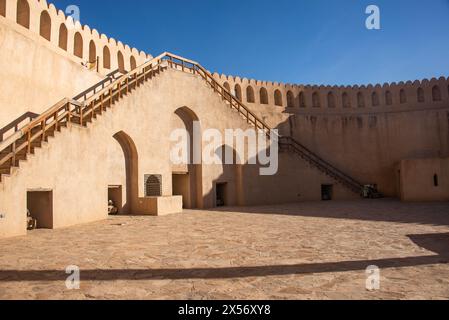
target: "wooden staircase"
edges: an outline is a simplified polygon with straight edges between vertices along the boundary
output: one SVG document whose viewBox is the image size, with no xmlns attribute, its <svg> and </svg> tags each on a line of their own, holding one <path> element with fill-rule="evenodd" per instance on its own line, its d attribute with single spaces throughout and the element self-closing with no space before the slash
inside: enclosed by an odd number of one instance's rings
<svg viewBox="0 0 449 320">
<path fill-rule="evenodd" d="M 260 119 L 245 105 L 214 79 L 210 72 L 196 62 L 165 52 L 124 75 L 117 76 L 117 71 L 113 72 L 104 80 L 71 99 L 65 98 L 49 109 L 17 132 L 0 143 L 0 182 L 3 175 L 9 175 L 12 169 L 20 166 L 20 162 L 27 160 L 27 156 L 34 153 L 35 149 L 41 147 L 43 142 L 60 130 L 74 124 L 85 127 L 95 118 L 100 116 L 126 95 L 153 78 L 168 68 L 172 68 L 184 72 L 201 77 L 212 90 L 219 95 L 230 108 L 237 111 L 245 120 L 257 130 L 263 130 L 269 139 L 278 139 L 282 148 L 295 153 L 322 172 L 356 193 L 360 193 L 362 184 L 328 163 L 291 137 L 273 136 L 271 129 L 264 121 Z"/>
</svg>

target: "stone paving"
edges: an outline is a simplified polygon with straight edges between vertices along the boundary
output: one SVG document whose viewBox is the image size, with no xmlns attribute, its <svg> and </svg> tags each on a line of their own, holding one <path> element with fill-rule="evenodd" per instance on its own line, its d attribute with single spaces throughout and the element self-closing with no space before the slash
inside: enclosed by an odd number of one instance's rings
<svg viewBox="0 0 449 320">
<path fill-rule="evenodd" d="M 392 200 L 369 201 L 306 203 L 237 209 L 228 208 L 215 211 L 191 211 L 163 217 L 112 217 L 106 221 L 59 230 L 36 230 L 25 237 L 0 240 L 0 299 L 278 299 L 449 299 L 449 203 L 405 204 Z M 65 267 L 76 264 L 81 270 L 81 290 L 68 290 L 65 285 Z M 370 292 L 366 288 L 366 267 L 376 265 L 381 269 L 380 290 Z"/>
</svg>

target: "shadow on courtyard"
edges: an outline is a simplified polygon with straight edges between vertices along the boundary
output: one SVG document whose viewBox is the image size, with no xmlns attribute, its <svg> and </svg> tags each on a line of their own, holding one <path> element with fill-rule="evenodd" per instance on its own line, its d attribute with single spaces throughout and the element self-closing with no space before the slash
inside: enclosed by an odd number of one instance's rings
<svg viewBox="0 0 449 320">
<path fill-rule="evenodd" d="M 432 265 L 449 263 L 449 233 L 443 234 L 411 235 L 408 237 L 417 245 L 424 249 L 436 253 L 436 255 L 370 260 L 346 261 L 289 265 L 277 265 L 246 267 L 208 268 L 173 269 L 121 269 L 99 270 L 81 270 L 81 280 L 86 281 L 145 280 L 157 280 L 168 279 L 172 280 L 193 279 L 219 279 L 276 276 L 344 272 L 353 271 L 364 271 L 368 266 L 375 265 L 382 269 Z M 38 270 L 32 271 L 10 270 L 0 270 L 0 282 L 37 281 L 65 281 L 67 274 L 62 270 Z"/>
<path fill-rule="evenodd" d="M 449 202 L 429 203 L 404 203 L 394 199 L 380 199 L 377 200 L 337 201 L 309 202 L 295 203 L 278 206 L 240 207 L 227 207 L 211 209 L 212 211 L 221 212 L 230 212 L 254 214 L 265 215 L 281 215 L 323 218 L 383 222 L 406 223 L 411 223 L 438 226 L 438 225 L 449 226 Z"/>
</svg>

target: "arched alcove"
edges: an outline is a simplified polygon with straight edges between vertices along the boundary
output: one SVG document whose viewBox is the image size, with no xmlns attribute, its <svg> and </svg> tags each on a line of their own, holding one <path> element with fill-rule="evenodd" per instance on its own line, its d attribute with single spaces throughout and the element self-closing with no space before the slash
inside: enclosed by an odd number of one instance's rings
<svg viewBox="0 0 449 320">
<path fill-rule="evenodd" d="M 108 47 L 106 46 L 104 46 L 103 51 L 103 68 L 107 69 L 111 69 L 111 60 L 110 51 Z"/>
<path fill-rule="evenodd" d="M 17 13 L 16 22 L 20 25 L 28 29 L 30 28 L 30 7 L 27 0 L 18 0 L 17 3 Z"/>
<path fill-rule="evenodd" d="M 124 57 L 121 51 L 118 51 L 117 55 L 118 67 L 119 71 L 123 73 L 126 73 L 125 68 Z"/>
<path fill-rule="evenodd" d="M 66 51 L 67 51 L 68 43 L 68 32 L 67 28 L 63 22 L 60 26 L 59 31 L 59 33 L 58 46 L 62 49 Z"/>
<path fill-rule="evenodd" d="M 362 92 L 358 92 L 357 95 L 357 102 L 358 108 L 363 108 L 365 107 L 365 103 L 364 96 Z"/>
<path fill-rule="evenodd" d="M 440 89 L 438 85 L 436 85 L 432 87 L 432 99 L 434 102 L 438 102 L 442 100 L 441 93 Z"/>
<path fill-rule="evenodd" d="M 134 56 L 131 56 L 130 59 L 130 64 L 131 70 L 133 70 L 137 68 L 137 65 L 136 60 Z"/>
<path fill-rule="evenodd" d="M 40 36 L 44 38 L 49 41 L 51 41 L 51 19 L 49 13 L 45 10 L 41 12 L 40 19 Z"/>
<path fill-rule="evenodd" d="M 379 95 L 378 96 L 377 92 L 373 92 L 372 95 L 372 106 L 374 107 L 379 106 L 380 102 Z"/>
<path fill-rule="evenodd" d="M 255 103 L 255 99 L 254 90 L 251 86 L 248 86 L 246 90 L 247 98 L 247 102 L 250 103 Z"/>
<path fill-rule="evenodd" d="M 401 89 L 400 92 L 400 103 L 403 104 L 407 102 L 407 98 L 406 93 L 404 89 Z"/>
<path fill-rule="evenodd" d="M 260 90 L 260 104 L 267 104 L 269 103 L 268 98 L 268 93 L 266 89 L 267 88 L 262 87 Z"/>
<path fill-rule="evenodd" d="M 390 91 L 386 91 L 385 96 L 386 105 L 389 106 L 391 106 L 393 103 L 393 97 L 391 92 Z"/>
<path fill-rule="evenodd" d="M 300 108 L 306 108 L 306 103 L 305 96 L 304 92 L 300 92 L 299 95 L 299 104 Z"/>
<path fill-rule="evenodd" d="M 275 90 L 274 95 L 274 99 L 276 107 L 277 106 L 281 106 L 282 108 L 283 104 L 283 101 L 282 94 L 280 90 Z"/>
<path fill-rule="evenodd" d="M 236 84 L 235 87 L 235 97 L 240 101 L 242 101 L 242 90 L 240 85 L 238 84 Z"/>
<path fill-rule="evenodd" d="M 6 0 L 0 0 L 0 15 L 4 17 L 6 17 Z"/>
<path fill-rule="evenodd" d="M 329 92 L 327 96 L 328 104 L 328 108 L 335 108 L 336 106 L 335 96 L 334 96 L 333 92 Z"/>
<path fill-rule="evenodd" d="M 83 39 L 80 33 L 78 32 L 76 32 L 74 36 L 74 49 L 73 54 L 78 57 L 82 59 L 83 57 Z"/>
<path fill-rule="evenodd" d="M 421 87 L 417 89 L 417 101 L 420 103 L 424 103 L 425 101 L 425 96 L 424 91 Z"/>
<path fill-rule="evenodd" d="M 347 92 L 343 92 L 342 96 L 342 100 L 343 108 L 351 108 L 351 103 L 350 98 Z"/>
<path fill-rule="evenodd" d="M 289 90 L 287 93 L 287 107 L 293 108 L 294 106 L 295 108 L 295 101 L 293 92 Z"/>
<path fill-rule="evenodd" d="M 96 46 L 94 41 L 92 39 L 89 44 L 89 62 L 91 63 L 95 63 L 97 59 Z"/>
<path fill-rule="evenodd" d="M 312 97 L 312 104 L 314 108 L 320 108 L 321 106 L 320 97 L 318 92 L 313 92 Z"/>
</svg>

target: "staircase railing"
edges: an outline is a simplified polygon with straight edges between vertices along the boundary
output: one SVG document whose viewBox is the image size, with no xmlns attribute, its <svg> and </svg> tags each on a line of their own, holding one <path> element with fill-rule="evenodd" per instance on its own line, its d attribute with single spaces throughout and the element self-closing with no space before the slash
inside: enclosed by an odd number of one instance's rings
<svg viewBox="0 0 449 320">
<path fill-rule="evenodd" d="M 27 112 L 22 115 L 13 121 L 2 128 L 0 130 L 0 142 L 4 141 L 5 137 L 4 138 L 5 134 L 14 129 L 14 133 L 20 130 L 20 129 L 24 124 L 25 121 L 30 122 L 34 119 L 39 116 L 38 114 L 31 112 Z"/>
<path fill-rule="evenodd" d="M 30 123 L 7 141 L 0 143 L 0 166 L 11 160 L 12 166 L 15 166 L 15 158 L 18 153 L 24 150 L 30 154 L 32 147 L 32 143 L 38 140 L 45 140 L 49 131 L 59 130 L 62 126 L 74 123 L 83 126 L 90 120 L 98 114 L 102 114 L 106 109 L 129 92 L 153 77 L 153 75 L 168 67 L 199 76 L 233 109 L 237 110 L 255 130 L 263 130 L 269 139 L 273 139 L 271 128 L 254 113 L 241 101 L 213 78 L 212 74 L 196 62 L 170 53 L 165 52 L 160 55 L 148 61 L 125 74 L 117 78 L 109 77 L 72 99 L 65 98 Z M 361 187 L 360 183 L 331 165 L 309 150 L 291 137 L 276 136 L 281 142 L 285 143 L 307 160 L 321 170 L 355 191 Z"/>
</svg>

